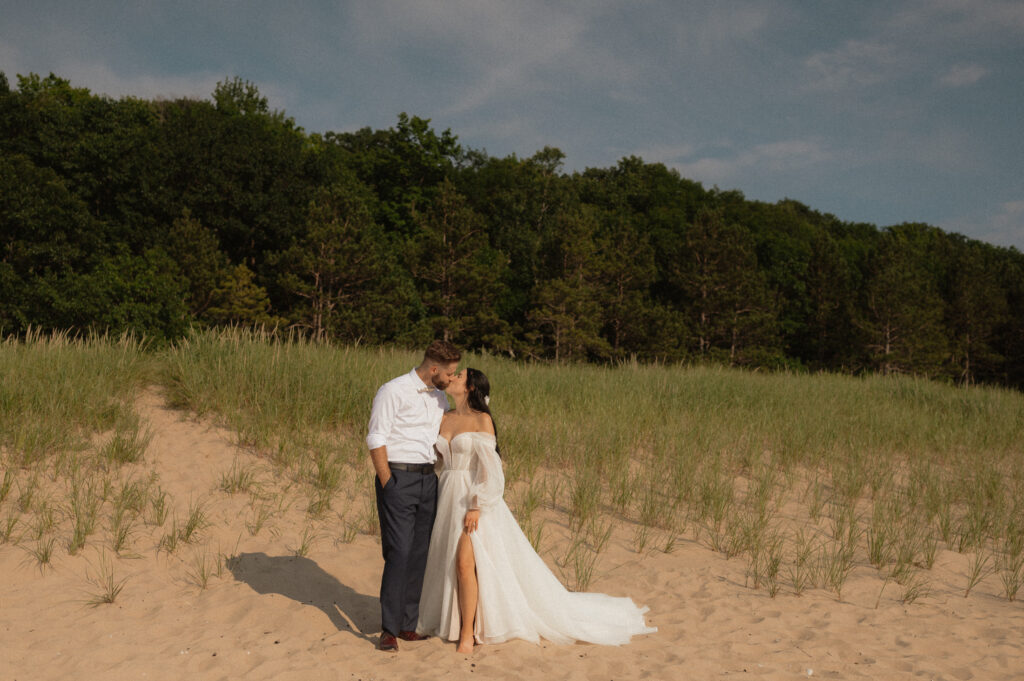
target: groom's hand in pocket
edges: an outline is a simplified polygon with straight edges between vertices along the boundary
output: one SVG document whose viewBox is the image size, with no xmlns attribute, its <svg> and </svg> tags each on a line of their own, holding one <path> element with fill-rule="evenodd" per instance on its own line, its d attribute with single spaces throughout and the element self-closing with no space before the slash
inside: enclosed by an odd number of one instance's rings
<svg viewBox="0 0 1024 681">
<path fill-rule="evenodd" d="M 392 476 L 389 465 L 387 455 L 387 450 L 385 446 L 369 450 L 371 458 L 377 479 L 382 488 L 387 485 Z"/>
<path fill-rule="evenodd" d="M 474 509 L 467 512 L 464 523 L 464 529 L 467 534 L 475 531 L 478 527 L 480 514 L 479 510 Z"/>
</svg>

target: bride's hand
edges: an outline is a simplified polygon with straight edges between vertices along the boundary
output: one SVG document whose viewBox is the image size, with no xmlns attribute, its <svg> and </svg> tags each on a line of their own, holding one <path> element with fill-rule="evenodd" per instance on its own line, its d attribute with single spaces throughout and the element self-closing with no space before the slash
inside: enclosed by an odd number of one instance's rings
<svg viewBox="0 0 1024 681">
<path fill-rule="evenodd" d="M 469 510 L 465 516 L 464 527 L 466 533 L 471 533 L 478 528 L 480 514 L 480 510 Z"/>
</svg>

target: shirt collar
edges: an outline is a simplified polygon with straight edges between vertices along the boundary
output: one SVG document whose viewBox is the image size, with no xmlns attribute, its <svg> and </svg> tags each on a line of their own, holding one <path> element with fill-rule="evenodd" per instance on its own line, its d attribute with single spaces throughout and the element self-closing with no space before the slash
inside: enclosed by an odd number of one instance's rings
<svg viewBox="0 0 1024 681">
<path fill-rule="evenodd" d="M 424 382 L 419 376 L 416 372 L 415 366 L 411 371 L 409 375 L 414 383 L 414 385 L 418 392 L 421 388 L 428 388 L 432 391 L 437 389 L 435 387 Z"/>
</svg>

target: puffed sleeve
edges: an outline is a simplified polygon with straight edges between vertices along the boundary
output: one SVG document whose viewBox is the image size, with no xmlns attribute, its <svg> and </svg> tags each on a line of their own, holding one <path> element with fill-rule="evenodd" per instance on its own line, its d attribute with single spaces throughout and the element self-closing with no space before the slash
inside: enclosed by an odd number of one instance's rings
<svg viewBox="0 0 1024 681">
<path fill-rule="evenodd" d="M 502 500 L 505 482 L 501 460 L 496 451 L 496 443 L 492 438 L 475 437 L 473 446 L 475 455 L 473 479 L 470 487 L 469 502 L 469 508 L 484 510 Z"/>
</svg>

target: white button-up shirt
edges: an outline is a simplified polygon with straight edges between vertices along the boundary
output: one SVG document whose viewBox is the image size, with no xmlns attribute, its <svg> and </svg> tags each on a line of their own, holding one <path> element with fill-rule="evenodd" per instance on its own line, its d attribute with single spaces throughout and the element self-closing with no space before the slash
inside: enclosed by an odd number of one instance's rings
<svg viewBox="0 0 1024 681">
<path fill-rule="evenodd" d="M 388 460 L 395 463 L 430 464 L 437 460 L 434 448 L 443 415 L 448 408 L 448 402 L 443 392 L 425 384 L 413 370 L 409 373 L 398 377 L 384 384 L 377 392 L 372 405 L 367 443 L 370 450 L 383 446 L 387 447 Z"/>
</svg>

